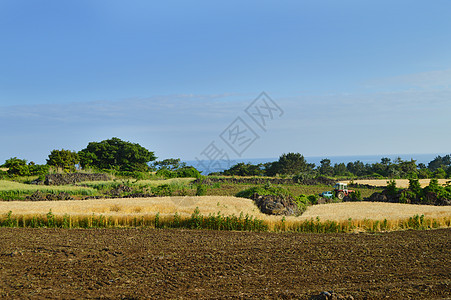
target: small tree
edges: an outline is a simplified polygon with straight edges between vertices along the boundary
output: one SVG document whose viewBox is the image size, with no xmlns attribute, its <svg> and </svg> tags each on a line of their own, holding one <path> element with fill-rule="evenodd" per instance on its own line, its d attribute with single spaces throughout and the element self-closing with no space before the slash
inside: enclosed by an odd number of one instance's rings
<svg viewBox="0 0 451 300">
<path fill-rule="evenodd" d="M 391 196 L 396 196 L 398 192 L 398 190 L 396 186 L 396 181 L 392 179 L 393 180 L 391 180 L 387 182 L 387 186 L 386 191 L 387 189 L 387 194 Z"/>
<path fill-rule="evenodd" d="M 13 157 L 11 158 L 6 160 L 3 166 L 9 169 L 7 170 L 8 175 L 15 176 L 28 176 L 30 175 L 29 168 L 25 159 L 18 159 L 17 157 Z"/>
<path fill-rule="evenodd" d="M 245 163 L 241 162 L 236 164 L 230 168 L 222 172 L 223 175 L 234 176 L 232 175 L 243 176 L 259 176 L 264 174 L 263 168 L 262 170 L 263 165 L 261 164 L 254 165 L 250 163 Z"/>
<path fill-rule="evenodd" d="M 422 189 L 418 179 L 409 179 L 409 187 L 408 189 L 414 193 L 416 197 L 417 198 L 421 197 L 423 189 L 422 191 Z"/>
<path fill-rule="evenodd" d="M 440 168 L 451 166 L 451 155 L 446 155 L 442 157 L 443 156 L 438 156 L 428 164 L 428 169 L 432 171 L 433 172 Z"/>
<path fill-rule="evenodd" d="M 154 167 L 158 168 L 159 169 L 165 168 L 172 171 L 176 170 L 182 167 L 184 167 L 187 165 L 184 163 L 180 163 L 180 158 L 175 159 L 173 158 L 168 158 L 170 159 L 165 159 L 161 161 L 156 161 L 153 163 Z"/>
<path fill-rule="evenodd" d="M 438 168 L 434 173 L 434 178 L 443 179 L 447 177 L 446 171 L 442 168 Z"/>
<path fill-rule="evenodd" d="M 289 154 L 284 154 L 279 157 L 279 160 L 268 165 L 267 173 L 269 176 L 273 176 L 277 174 L 286 175 L 292 175 L 296 174 L 300 172 L 310 172 L 314 170 L 315 164 L 310 164 L 305 160 L 304 156 L 299 153 L 287 153 Z"/>
<path fill-rule="evenodd" d="M 335 176 L 341 176 L 349 174 L 349 172 L 348 172 L 345 164 L 344 163 L 340 163 L 338 164 L 334 164 L 333 171 Z"/>
<path fill-rule="evenodd" d="M 48 157 L 47 161 L 47 165 L 52 166 L 54 166 L 62 169 L 67 172 L 71 171 L 75 171 L 75 165 L 79 163 L 79 157 L 77 153 L 73 151 L 62 149 L 63 150 L 58 150 L 54 149 L 56 150 L 52 150 Z"/>
<path fill-rule="evenodd" d="M 330 159 L 326 159 L 328 158 L 321 160 L 321 164 L 319 168 L 319 172 L 323 175 L 329 176 L 333 175 L 334 171 L 334 169 L 331 165 L 331 163 Z"/>
</svg>

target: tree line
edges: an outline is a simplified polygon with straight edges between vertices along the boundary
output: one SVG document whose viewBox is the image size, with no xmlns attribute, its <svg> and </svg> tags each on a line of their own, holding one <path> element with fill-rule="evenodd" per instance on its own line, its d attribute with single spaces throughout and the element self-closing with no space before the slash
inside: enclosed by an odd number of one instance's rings
<svg viewBox="0 0 451 300">
<path fill-rule="evenodd" d="M 157 175 L 168 178 L 173 177 L 200 177 L 200 172 L 193 167 L 189 166 L 177 159 L 173 158 L 157 161 L 154 153 L 136 143 L 127 142 L 114 137 L 100 142 L 90 142 L 87 147 L 77 152 L 64 149 L 51 151 L 45 165 L 40 165 L 15 157 L 6 160 L 1 167 L 9 169 L 5 171 L 0 170 L 0 175 L 19 176 L 27 176 L 44 175 L 48 173 L 50 167 L 55 167 L 66 172 L 72 172 L 79 168 L 84 169 L 107 170 L 126 173 L 156 171 Z M 239 163 L 224 171 L 211 174 L 215 175 L 254 176 L 296 176 L 301 179 L 319 176 L 341 177 L 402 178 L 451 178 L 451 155 L 438 156 L 426 165 L 422 163 L 417 164 L 415 159 L 409 160 L 382 158 L 380 162 L 371 164 L 365 164 L 359 160 L 347 163 L 331 164 L 331 160 L 326 158 L 321 161 L 319 167 L 312 163 L 308 163 L 303 155 L 299 153 L 289 153 L 281 155 L 277 161 L 261 164 Z"/>
<path fill-rule="evenodd" d="M 379 163 L 366 164 L 358 160 L 354 162 L 331 164 L 331 160 L 326 158 L 321 161 L 319 167 L 312 163 L 308 163 L 302 154 L 298 153 L 288 153 L 280 156 L 278 161 L 259 164 L 243 163 L 239 163 L 222 172 L 214 173 L 215 175 L 244 176 L 290 176 L 313 177 L 321 175 L 335 177 L 360 177 L 383 178 L 451 178 L 451 155 L 439 156 L 435 157 L 427 166 L 423 163 L 417 164 L 416 160 L 402 160 L 400 157 L 392 161 L 390 158 L 383 157 Z"/>
<path fill-rule="evenodd" d="M 161 175 L 164 177 L 197 177 L 201 174 L 192 167 L 180 162 L 180 159 L 168 159 L 161 161 L 155 161 L 157 158 L 154 153 L 136 143 L 127 142 L 115 137 L 99 142 L 90 142 L 87 147 L 77 152 L 64 149 L 59 150 L 57 149 L 51 151 L 45 165 L 38 165 L 33 162 L 27 163 L 27 160 L 14 157 L 7 159 L 1 167 L 9 169 L 1 172 L 10 176 L 39 176 L 47 174 L 51 166 L 67 172 L 74 172 L 78 168 L 87 169 L 115 171 L 125 173 L 137 173 L 142 172 L 157 171 L 157 175 Z"/>
</svg>

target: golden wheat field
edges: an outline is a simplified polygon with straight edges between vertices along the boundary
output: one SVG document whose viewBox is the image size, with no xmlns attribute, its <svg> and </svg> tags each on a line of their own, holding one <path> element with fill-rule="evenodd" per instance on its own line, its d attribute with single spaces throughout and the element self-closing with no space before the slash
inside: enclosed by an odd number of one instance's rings
<svg viewBox="0 0 451 300">
<path fill-rule="evenodd" d="M 54 201 L 44 201 L 36 202 L 22 201 L 0 202 L 0 214 L 5 214 L 12 210 L 12 214 L 27 215 L 46 214 L 51 210 L 54 215 L 62 215 L 66 214 L 74 216 L 98 215 L 111 216 L 150 216 L 158 213 L 162 216 L 173 216 L 176 212 L 182 217 L 189 217 L 197 207 L 202 215 L 216 214 L 220 212 L 223 216 L 245 214 L 270 222 L 278 222 L 283 218 L 279 216 L 269 216 L 261 213 L 252 200 L 248 199 L 226 196 L 181 196 L 179 197 L 162 197 L 82 200 Z M 414 215 L 424 215 L 428 218 L 451 218 L 451 206 L 438 206 L 367 202 L 343 202 L 310 206 L 300 217 L 286 217 L 287 221 L 293 222 L 319 218 L 323 220 L 345 221 L 349 219 L 358 220 L 368 219 L 373 220 L 396 220 L 408 218 Z"/>
<path fill-rule="evenodd" d="M 369 185 L 382 187 L 387 186 L 387 183 L 388 179 L 376 179 L 368 180 L 362 179 L 364 180 L 353 180 L 352 182 L 356 183 L 357 184 L 367 184 Z M 396 186 L 400 188 L 408 188 L 409 184 L 409 180 L 407 179 L 395 179 L 396 183 Z M 422 187 L 426 187 L 429 183 L 431 179 L 419 179 L 420 184 Z M 447 183 L 451 183 L 451 179 L 438 179 L 438 183 L 442 185 L 446 185 Z M 351 183 L 351 179 L 347 181 L 342 181 L 345 183 Z"/>
</svg>

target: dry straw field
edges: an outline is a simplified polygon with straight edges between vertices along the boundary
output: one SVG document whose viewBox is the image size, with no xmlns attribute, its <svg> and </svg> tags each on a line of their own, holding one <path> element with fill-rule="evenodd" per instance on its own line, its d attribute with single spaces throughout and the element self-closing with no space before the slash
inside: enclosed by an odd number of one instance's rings
<svg viewBox="0 0 451 300">
<path fill-rule="evenodd" d="M 367 184 L 373 186 L 383 187 L 387 186 L 387 179 L 373 179 L 369 180 L 364 179 L 360 180 L 353 180 L 352 182 L 356 183 L 357 184 Z M 395 179 L 397 187 L 402 188 L 408 188 L 409 184 L 409 180 L 407 179 Z M 423 188 L 429 185 L 430 179 L 419 179 L 420 184 Z M 446 185 L 447 183 L 451 183 L 451 179 L 438 179 L 438 183 L 442 185 Z M 345 183 L 351 183 L 351 179 L 347 181 L 342 181 Z"/>
<path fill-rule="evenodd" d="M 73 216 L 97 216 L 102 215 L 108 217 L 153 217 L 158 213 L 163 217 L 169 217 L 177 213 L 182 217 L 189 217 L 197 207 L 204 216 L 219 213 L 224 216 L 246 214 L 273 224 L 281 221 L 281 216 L 269 216 L 261 213 L 253 201 L 249 199 L 226 196 L 183 196 L 179 197 L 162 197 L 140 198 L 81 200 L 31 202 L 23 201 L 0 202 L 0 215 L 11 211 L 16 215 L 44 215 L 50 211 L 56 216 L 62 216 L 66 214 Z M 284 220 L 290 223 L 318 218 L 323 221 L 328 220 L 342 222 L 350 219 L 355 220 L 385 220 L 393 221 L 406 219 L 415 215 L 423 215 L 427 218 L 446 219 L 451 219 L 451 206 L 435 206 L 389 203 L 363 202 L 344 202 L 310 206 L 303 215 L 296 217 L 286 217 Z"/>
</svg>

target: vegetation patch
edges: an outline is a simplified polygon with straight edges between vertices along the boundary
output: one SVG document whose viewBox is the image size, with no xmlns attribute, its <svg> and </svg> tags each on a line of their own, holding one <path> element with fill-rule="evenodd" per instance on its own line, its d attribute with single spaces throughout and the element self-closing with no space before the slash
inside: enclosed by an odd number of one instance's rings
<svg viewBox="0 0 451 300">
<path fill-rule="evenodd" d="M 394 221 L 388 220 L 359 220 L 333 221 L 327 220 L 323 221 L 318 218 L 296 222 L 288 221 L 284 218 L 277 222 L 270 224 L 264 220 L 258 219 L 251 215 L 241 213 L 239 216 L 232 215 L 226 216 L 220 213 L 203 216 L 197 207 L 190 217 L 183 217 L 176 213 L 172 216 L 162 216 L 158 213 L 153 216 L 115 216 L 93 215 L 88 216 L 54 215 L 51 210 L 43 215 L 13 215 L 12 210 L 0 217 L 0 227 L 57 228 L 91 228 L 144 227 L 160 229 L 169 228 L 203 229 L 214 230 L 294 232 L 315 233 L 344 233 L 360 231 L 373 232 L 380 232 L 398 230 L 424 230 L 451 227 L 451 217 L 441 219 L 427 218 L 423 215 L 416 215 L 407 219 Z M 119 212 L 122 207 L 115 205 L 110 207 L 111 211 Z"/>
<path fill-rule="evenodd" d="M 86 187 L 70 186 L 46 186 L 25 184 L 12 181 L 0 180 L 0 199 L 7 200 L 24 200 L 28 196 L 38 191 L 41 193 L 53 194 L 56 195 L 61 193 L 65 193 L 71 195 L 78 195 L 89 196 L 94 195 L 98 192 L 95 189 Z"/>
<path fill-rule="evenodd" d="M 409 179 L 409 187 L 406 189 L 398 189 L 394 180 L 390 180 L 387 185 L 386 189 L 379 193 L 377 192 L 372 194 L 368 199 L 370 201 L 384 202 L 401 203 L 416 204 L 437 205 L 441 206 L 446 205 L 451 205 L 451 185 L 442 186 L 438 184 L 438 180 L 434 178 L 430 180 L 429 186 L 422 188 L 418 180 L 419 179 Z"/>
</svg>

